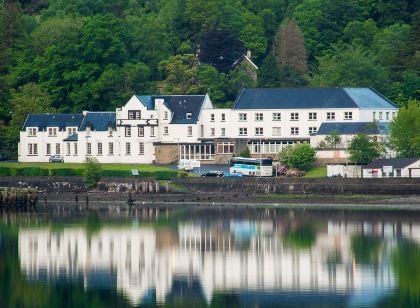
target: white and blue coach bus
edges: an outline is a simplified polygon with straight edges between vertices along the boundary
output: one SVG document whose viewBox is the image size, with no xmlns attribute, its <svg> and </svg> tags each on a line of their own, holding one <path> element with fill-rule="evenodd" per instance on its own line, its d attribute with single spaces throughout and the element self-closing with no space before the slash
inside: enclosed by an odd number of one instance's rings
<svg viewBox="0 0 420 308">
<path fill-rule="evenodd" d="M 271 159 L 264 158 L 264 159 L 245 158 L 241 157 L 235 157 L 231 159 L 230 168 L 230 173 L 240 173 L 246 176 L 272 176 L 273 172 L 273 164 Z"/>
</svg>

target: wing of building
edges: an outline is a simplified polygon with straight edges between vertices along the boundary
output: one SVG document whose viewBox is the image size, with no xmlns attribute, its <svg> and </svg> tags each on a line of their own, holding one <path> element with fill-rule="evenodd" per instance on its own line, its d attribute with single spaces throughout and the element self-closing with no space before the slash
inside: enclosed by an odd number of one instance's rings
<svg viewBox="0 0 420 308">
<path fill-rule="evenodd" d="M 195 159 L 207 163 L 227 163 L 233 155 L 248 147 L 254 156 L 270 156 L 274 158 L 283 147 L 294 143 L 309 142 L 316 146 L 332 131 L 349 138 L 358 133 L 366 133 L 377 136 L 386 135 L 387 123 L 394 118 L 398 110 L 397 106 L 373 89 L 365 88 L 308 88 L 290 89 L 276 88 L 274 89 L 242 89 L 231 109 L 219 109 L 214 107 L 208 95 L 169 95 L 145 96 L 135 95 L 122 107 L 113 112 L 83 112 L 83 114 L 29 114 L 20 132 L 19 161 L 42 162 L 48 161 L 51 155 L 61 155 L 65 162 L 83 162 L 87 156 L 93 156 L 104 163 L 174 163 L 180 159 Z M 328 155 L 337 156 L 345 147 L 344 142 Z"/>
</svg>

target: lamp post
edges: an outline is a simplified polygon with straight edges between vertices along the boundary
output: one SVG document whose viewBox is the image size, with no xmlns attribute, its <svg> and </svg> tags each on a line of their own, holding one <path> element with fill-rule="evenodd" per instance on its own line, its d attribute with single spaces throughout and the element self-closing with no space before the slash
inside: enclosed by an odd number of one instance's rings
<svg viewBox="0 0 420 308">
<path fill-rule="evenodd" d="M 259 150 L 260 154 L 260 178 L 262 175 L 261 176 L 262 171 L 262 139 L 260 138 Z"/>
</svg>

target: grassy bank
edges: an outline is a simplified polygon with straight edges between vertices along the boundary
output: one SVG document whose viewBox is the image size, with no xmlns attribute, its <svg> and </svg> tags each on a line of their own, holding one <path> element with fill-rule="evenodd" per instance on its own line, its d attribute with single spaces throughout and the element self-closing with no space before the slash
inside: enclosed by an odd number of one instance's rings
<svg viewBox="0 0 420 308">
<path fill-rule="evenodd" d="M 327 175 L 327 167 L 316 167 L 307 171 L 304 176 L 306 178 L 313 178 L 326 177 Z"/>
<path fill-rule="evenodd" d="M 83 176 L 84 172 L 84 164 L 72 163 L 67 163 L 63 164 L 57 163 L 0 163 L 0 176 Z M 181 174 L 178 170 L 154 165 L 134 164 L 101 164 L 102 171 L 100 175 L 105 176 L 130 177 L 132 174 L 131 170 L 135 169 L 139 171 L 139 177 L 151 177 L 164 180 L 179 176 Z"/>
</svg>

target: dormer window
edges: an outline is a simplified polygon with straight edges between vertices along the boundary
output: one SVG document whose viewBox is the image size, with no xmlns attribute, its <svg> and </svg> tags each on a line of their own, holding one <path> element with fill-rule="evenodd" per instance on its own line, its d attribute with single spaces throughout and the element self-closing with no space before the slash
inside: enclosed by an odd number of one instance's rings
<svg viewBox="0 0 420 308">
<path fill-rule="evenodd" d="M 77 128 L 69 128 L 67 129 L 68 135 L 69 136 L 76 134 L 77 130 Z"/>
<path fill-rule="evenodd" d="M 48 128 L 48 136 L 52 137 L 53 136 L 57 136 L 57 128 L 50 128 L 52 127 Z"/>
<path fill-rule="evenodd" d="M 108 136 L 111 137 L 112 137 L 113 133 L 113 129 L 112 126 L 109 126 L 108 129 Z"/>
<path fill-rule="evenodd" d="M 192 113 L 191 112 L 187 112 L 185 115 L 186 120 L 187 119 L 191 119 L 192 117 Z"/>
<path fill-rule="evenodd" d="M 28 136 L 33 137 L 35 137 L 37 134 L 37 129 L 35 128 L 28 128 Z"/>
</svg>

